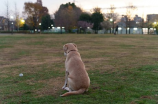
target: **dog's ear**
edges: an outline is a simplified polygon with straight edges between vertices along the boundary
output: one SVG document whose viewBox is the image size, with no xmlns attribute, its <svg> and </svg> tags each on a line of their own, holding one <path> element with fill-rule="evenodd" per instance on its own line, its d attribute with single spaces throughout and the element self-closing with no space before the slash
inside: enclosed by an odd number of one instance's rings
<svg viewBox="0 0 158 104">
<path fill-rule="evenodd" d="M 63 48 L 64 51 L 67 51 L 68 49 L 68 45 L 64 45 Z"/>
<path fill-rule="evenodd" d="M 74 42 L 73 44 L 77 49 L 77 46 Z"/>
</svg>

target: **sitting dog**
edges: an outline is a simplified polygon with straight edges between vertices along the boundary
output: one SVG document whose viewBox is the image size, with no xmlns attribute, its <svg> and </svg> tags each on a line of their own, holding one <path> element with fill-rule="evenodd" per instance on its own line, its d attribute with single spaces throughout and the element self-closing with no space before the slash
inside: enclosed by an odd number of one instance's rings
<svg viewBox="0 0 158 104">
<path fill-rule="evenodd" d="M 88 91 L 88 87 L 90 86 L 90 80 L 87 72 L 86 72 L 84 64 L 78 51 L 77 46 L 76 44 L 72 43 L 68 43 L 63 46 L 64 54 L 65 56 L 66 54 L 65 69 L 66 67 L 65 78 L 65 83 L 63 87 L 61 88 L 68 91 L 70 91 L 64 94 L 60 96 L 63 96 L 61 97 L 65 96 L 79 94 L 85 93 L 83 92 Z"/>
</svg>

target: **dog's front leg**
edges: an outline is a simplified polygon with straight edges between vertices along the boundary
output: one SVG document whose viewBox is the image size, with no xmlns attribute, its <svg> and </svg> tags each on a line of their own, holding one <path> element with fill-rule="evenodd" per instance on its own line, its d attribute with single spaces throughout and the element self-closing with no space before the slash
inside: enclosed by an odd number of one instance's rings
<svg viewBox="0 0 158 104">
<path fill-rule="evenodd" d="M 67 85 L 69 72 L 67 70 L 65 73 L 65 83 L 63 87 L 61 88 L 64 89 L 65 89 Z"/>
</svg>

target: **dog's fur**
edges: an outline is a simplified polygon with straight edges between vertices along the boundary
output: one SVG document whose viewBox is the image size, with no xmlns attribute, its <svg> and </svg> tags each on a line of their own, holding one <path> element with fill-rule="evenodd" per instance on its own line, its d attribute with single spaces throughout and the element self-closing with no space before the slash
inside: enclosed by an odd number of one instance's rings
<svg viewBox="0 0 158 104">
<path fill-rule="evenodd" d="M 81 94 L 88 90 L 88 88 L 90 84 L 90 80 L 88 74 L 85 69 L 84 63 L 83 63 L 80 55 L 77 48 L 77 45 L 73 43 L 68 43 L 63 46 L 64 53 L 66 56 L 65 66 L 66 70 L 65 75 L 65 83 L 63 87 L 61 88 L 68 91 L 70 91 L 60 96 L 66 96 L 70 95 Z"/>
</svg>

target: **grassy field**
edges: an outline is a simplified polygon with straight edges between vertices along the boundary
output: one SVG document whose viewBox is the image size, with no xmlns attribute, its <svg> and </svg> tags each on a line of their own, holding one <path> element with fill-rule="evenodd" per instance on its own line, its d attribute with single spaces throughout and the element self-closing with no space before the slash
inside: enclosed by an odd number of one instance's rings
<svg viewBox="0 0 158 104">
<path fill-rule="evenodd" d="M 0 35 L 0 104 L 157 104 L 158 102 L 158 36 L 154 35 L 107 35 L 85 34 L 62 34 L 40 35 L 36 34 L 32 35 L 17 35 Z M 65 57 L 63 53 L 63 45 L 67 43 L 72 43 L 72 42 L 77 44 L 78 48 L 90 77 L 91 81 L 91 85 L 88 92 L 81 95 L 77 95 L 66 97 L 60 97 L 61 93 L 62 94 L 66 92 L 61 89 L 64 84 L 64 78 L 65 68 L 64 67 Z M 19 73 L 23 73 L 24 77 L 19 77 Z"/>
</svg>

